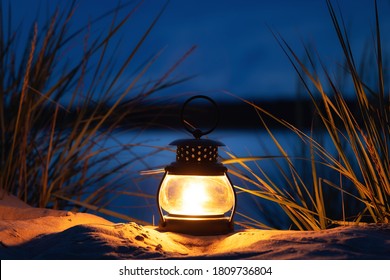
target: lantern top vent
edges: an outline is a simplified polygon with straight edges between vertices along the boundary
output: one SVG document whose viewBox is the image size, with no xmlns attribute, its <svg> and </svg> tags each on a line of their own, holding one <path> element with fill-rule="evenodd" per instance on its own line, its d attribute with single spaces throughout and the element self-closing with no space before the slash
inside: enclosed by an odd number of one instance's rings
<svg viewBox="0 0 390 280">
<path fill-rule="evenodd" d="M 177 145 L 176 156 L 176 161 L 184 163 L 201 163 L 205 162 L 210 163 L 216 163 L 218 158 L 218 146 L 225 146 L 222 142 L 217 141 L 208 139 L 182 139 L 173 141 L 170 145 Z"/>
</svg>

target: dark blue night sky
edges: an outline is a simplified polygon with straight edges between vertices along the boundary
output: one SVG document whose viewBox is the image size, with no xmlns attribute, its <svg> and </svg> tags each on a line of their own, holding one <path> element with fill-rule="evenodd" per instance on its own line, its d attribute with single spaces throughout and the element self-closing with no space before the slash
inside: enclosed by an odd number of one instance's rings
<svg viewBox="0 0 390 280">
<path fill-rule="evenodd" d="M 319 53 L 324 61 L 333 67 L 340 61 L 341 51 L 327 9 L 325 0 L 306 1 L 302 0 L 289 1 L 285 0 L 262 1 L 248 0 L 243 1 L 219 0 L 173 0 L 168 3 L 167 8 L 138 55 L 137 60 L 140 64 L 151 55 L 164 50 L 158 61 L 149 74 L 150 79 L 156 78 L 163 73 L 190 48 L 194 45 L 198 47 L 174 74 L 178 77 L 197 75 L 194 79 L 172 89 L 170 93 L 177 94 L 182 92 L 211 91 L 216 92 L 226 90 L 236 95 L 252 99 L 281 98 L 296 98 L 297 77 L 292 67 L 275 40 L 270 29 L 277 32 L 291 44 L 299 56 L 303 54 L 302 42 L 312 45 Z M 372 32 L 374 25 L 374 1 L 366 0 L 341 0 L 333 2 L 335 7 L 339 6 L 350 34 L 351 42 L 358 55 L 363 51 L 364 45 L 372 39 Z M 146 0 L 140 6 L 121 34 L 122 43 L 116 58 L 121 59 L 121 54 L 129 51 L 167 1 L 160 0 Z M 92 19 L 117 5 L 117 1 L 99 0 L 80 0 L 74 18 L 73 26 L 83 25 Z M 14 20 L 21 18 L 32 18 L 40 6 L 46 7 L 40 11 L 43 16 L 48 2 L 53 9 L 56 5 L 68 5 L 72 1 L 39 1 L 18 0 L 11 1 L 14 8 Z M 381 13 L 382 32 L 385 36 L 390 27 L 390 18 L 386 16 L 390 8 L 389 1 L 379 0 L 379 9 Z M 109 19 L 94 30 L 99 34 L 99 28 L 106 28 L 109 23 Z M 124 13 L 129 11 L 139 2 L 135 0 Z M 387 46 L 389 42 L 388 38 L 383 38 Z"/>
</svg>

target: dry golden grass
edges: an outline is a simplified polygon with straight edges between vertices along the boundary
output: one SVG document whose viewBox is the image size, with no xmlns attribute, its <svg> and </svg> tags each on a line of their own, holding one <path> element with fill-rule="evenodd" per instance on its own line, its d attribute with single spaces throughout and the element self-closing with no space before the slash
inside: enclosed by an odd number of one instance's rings
<svg viewBox="0 0 390 280">
<path fill-rule="evenodd" d="M 321 61 L 321 72 L 317 71 L 314 62 L 318 57 L 305 48 L 306 58 L 302 60 L 280 35 L 274 33 L 276 39 L 292 64 L 312 101 L 315 111 L 327 135 L 331 140 L 331 150 L 311 133 L 305 133 L 289 123 L 266 111 L 259 106 L 243 100 L 257 110 L 261 123 L 267 131 L 280 153 L 279 159 L 283 161 L 288 168 L 281 168 L 273 158 L 275 168 L 279 170 L 279 175 L 284 178 L 284 185 L 278 185 L 258 164 L 256 169 L 248 167 L 247 162 L 267 159 L 266 157 L 236 158 L 232 155 L 225 163 L 234 163 L 242 168 L 232 173 L 248 183 L 248 187 L 235 186 L 240 191 L 245 192 L 280 205 L 293 227 L 303 230 L 314 230 L 323 229 L 338 224 L 367 222 L 382 223 L 390 223 L 390 154 L 390 95 L 383 64 L 383 55 L 378 8 L 375 0 L 375 45 L 365 57 L 375 57 L 373 64 L 360 64 L 364 70 L 370 69 L 371 74 L 376 72 L 376 87 L 369 86 L 355 62 L 356 58 L 353 53 L 342 16 L 338 16 L 330 0 L 327 0 L 329 12 L 343 53 L 346 76 L 352 83 L 359 110 L 354 110 L 349 107 L 346 98 L 334 79 Z M 310 157 L 303 160 L 310 162 L 311 178 L 304 178 L 296 160 L 287 153 L 266 123 L 264 115 L 280 123 L 296 134 L 309 151 Z M 338 197 L 342 197 L 342 204 L 338 205 L 328 194 L 330 188 L 338 191 Z M 341 220 L 327 214 L 336 207 L 342 218 Z M 332 176 L 324 177 L 318 171 L 329 170 Z M 306 65 L 303 61 L 310 61 Z M 247 224 L 253 224 L 252 220 Z"/>
<path fill-rule="evenodd" d="M 63 208 L 71 206 L 81 210 L 91 209 L 115 216 L 119 218 L 134 221 L 132 217 L 123 215 L 104 209 L 108 196 L 118 188 L 122 178 L 130 173 L 129 164 L 139 159 L 136 155 L 124 161 L 119 161 L 116 156 L 122 152 L 131 150 L 135 145 L 126 145 L 120 144 L 116 147 L 106 147 L 102 144 L 109 140 L 116 141 L 114 132 L 120 122 L 141 113 L 137 105 L 155 92 L 181 81 L 169 81 L 173 72 L 193 49 L 191 49 L 169 67 L 158 80 L 144 84 L 141 80 L 161 54 L 157 53 L 145 64 L 132 70 L 133 74 L 125 88 L 121 87 L 120 80 L 123 74 L 132 67 L 135 55 L 142 50 L 142 46 L 163 12 L 165 7 L 158 14 L 126 57 L 120 56 L 120 62 L 116 61 L 118 36 L 140 4 L 131 8 L 123 17 L 118 16 L 130 7 L 128 3 L 92 21 L 88 26 L 76 27 L 72 26 L 75 7 L 75 0 L 66 10 L 57 9 L 40 29 L 36 23 L 23 23 L 20 30 L 12 26 L 12 11 L 5 8 L 6 4 L 1 2 L 0 11 L 0 187 L 31 205 L 39 207 Z M 97 37 L 90 34 L 91 26 L 111 18 L 112 23 L 105 32 L 101 31 Z M 74 55 L 71 60 L 64 62 L 67 52 L 82 41 L 83 52 L 80 56 Z M 30 28 L 26 43 L 17 34 Z M 143 124 L 135 123 L 130 126 L 136 128 Z M 24 43 L 25 49 L 19 49 Z"/>
</svg>

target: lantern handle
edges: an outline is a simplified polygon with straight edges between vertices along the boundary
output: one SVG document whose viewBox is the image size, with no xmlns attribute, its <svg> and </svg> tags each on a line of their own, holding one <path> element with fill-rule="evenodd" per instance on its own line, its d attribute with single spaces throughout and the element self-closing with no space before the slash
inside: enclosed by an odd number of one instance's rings
<svg viewBox="0 0 390 280">
<path fill-rule="evenodd" d="M 192 134 L 196 139 L 201 139 L 199 138 L 210 133 L 216 128 L 219 122 L 220 118 L 220 112 L 216 102 L 211 98 L 207 96 L 203 95 L 197 95 L 188 99 L 183 105 L 181 109 L 181 121 L 186 130 Z M 196 99 L 204 99 L 210 102 L 213 106 L 216 112 L 216 116 L 215 121 L 213 125 L 209 130 L 203 131 L 193 126 L 188 122 L 184 119 L 184 114 L 186 107 L 191 101 L 195 100 Z"/>
</svg>

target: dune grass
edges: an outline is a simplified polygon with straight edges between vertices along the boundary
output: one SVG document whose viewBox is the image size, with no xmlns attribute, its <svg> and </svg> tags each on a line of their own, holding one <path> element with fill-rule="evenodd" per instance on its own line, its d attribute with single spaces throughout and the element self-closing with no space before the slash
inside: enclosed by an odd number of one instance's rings
<svg viewBox="0 0 390 280">
<path fill-rule="evenodd" d="M 291 228 L 303 230 L 314 230 L 325 229 L 336 224 L 357 224 L 363 222 L 390 223 L 390 154 L 390 98 L 388 84 L 384 63 L 380 25 L 380 20 L 376 0 L 374 9 L 375 17 L 374 47 L 366 50 L 360 65 L 356 63 L 357 57 L 353 52 L 342 15 L 337 13 L 330 0 L 327 1 L 328 10 L 341 47 L 344 59 L 344 73 L 353 85 L 354 97 L 359 108 L 352 108 L 337 81 L 318 56 L 305 47 L 305 58 L 301 59 L 280 34 L 274 33 L 276 39 L 296 71 L 312 102 L 319 124 L 331 142 L 325 145 L 316 135 L 315 131 L 304 132 L 253 103 L 243 100 L 258 111 L 259 119 L 280 152 L 276 157 L 258 157 L 238 158 L 230 154 L 231 159 L 226 160 L 225 164 L 234 164 L 239 168 L 231 169 L 232 173 L 245 183 L 241 186 L 236 186 L 237 190 L 274 203 L 283 211 L 276 211 L 273 216 L 283 214 Z M 291 157 L 268 126 L 265 118 L 269 118 L 285 126 L 300 139 L 300 144 L 306 147 L 308 157 L 304 158 Z M 284 179 L 282 183 L 269 176 L 260 165 L 261 160 L 272 160 L 280 178 Z M 268 227 L 269 225 L 248 219 L 247 225 Z M 310 170 L 312 176 L 303 176 L 302 166 Z M 375 57 L 371 64 L 367 63 L 366 57 Z M 321 69 L 317 71 L 315 61 L 320 61 Z M 376 77 L 373 85 L 371 75 Z M 369 73 L 370 77 L 364 76 Z"/>
<path fill-rule="evenodd" d="M 155 55 L 143 65 L 133 65 L 134 56 L 142 50 L 142 46 L 164 10 L 158 14 L 125 58 L 116 54 L 119 32 L 126 27 L 126 23 L 137 10 L 138 5 L 118 5 L 117 9 L 110 11 L 82 27 L 73 26 L 73 15 L 76 8 L 76 0 L 65 10 L 58 8 L 41 27 L 36 22 L 22 23 L 14 29 L 12 25 L 12 5 L 1 2 L 0 10 L 0 186 L 4 190 L 15 195 L 29 204 L 38 207 L 64 208 L 72 206 L 82 210 L 90 209 L 117 216 L 122 219 L 140 222 L 130 216 L 118 214 L 103 208 L 109 195 L 121 184 L 117 183 L 132 171 L 128 169 L 132 162 L 139 160 L 136 154 L 124 161 L 119 161 L 117 155 L 124 151 L 130 151 L 137 143 L 119 144 L 115 147 L 107 147 L 103 144 L 110 139 L 115 142 L 115 130 L 122 121 L 140 113 L 137 105 L 155 92 L 181 81 L 169 80 L 170 76 L 191 50 L 176 62 L 157 80 L 145 84 L 142 80 L 161 53 Z M 99 30 L 99 36 L 94 36 L 90 31 L 95 24 L 108 19 L 113 23 L 103 32 Z M 71 49 L 75 47 L 83 49 L 82 54 L 72 55 Z M 20 39 L 19 34 L 29 28 L 27 40 Z M 126 72 L 133 72 L 132 76 L 125 75 L 128 83 L 124 86 L 122 78 Z M 130 129 L 146 125 L 134 122 Z M 118 16 L 124 11 L 130 11 L 123 16 Z"/>
</svg>

